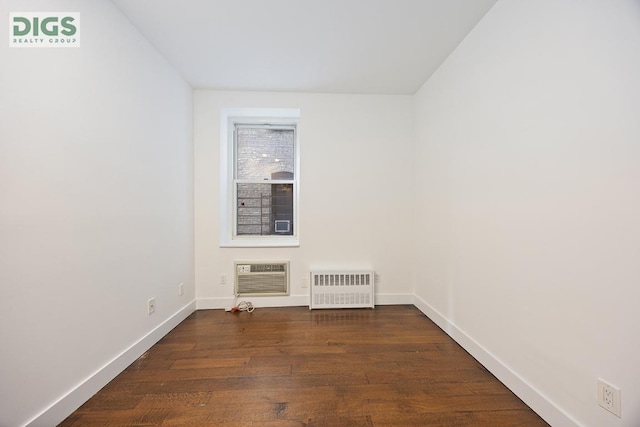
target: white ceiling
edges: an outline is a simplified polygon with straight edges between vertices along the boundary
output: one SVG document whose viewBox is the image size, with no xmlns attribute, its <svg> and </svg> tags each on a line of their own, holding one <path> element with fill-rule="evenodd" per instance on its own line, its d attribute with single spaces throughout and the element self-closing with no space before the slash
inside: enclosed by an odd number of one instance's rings
<svg viewBox="0 0 640 427">
<path fill-rule="evenodd" d="M 116 5 L 186 79 L 194 88 L 341 93 L 414 94 L 493 5 L 498 0 L 181 0 L 112 0 Z"/>
</svg>

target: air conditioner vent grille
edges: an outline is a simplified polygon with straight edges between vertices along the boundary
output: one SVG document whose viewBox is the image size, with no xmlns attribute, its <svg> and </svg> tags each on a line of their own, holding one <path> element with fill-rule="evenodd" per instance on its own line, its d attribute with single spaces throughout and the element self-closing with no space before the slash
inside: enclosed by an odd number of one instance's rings
<svg viewBox="0 0 640 427">
<path fill-rule="evenodd" d="M 251 264 L 250 267 L 252 273 L 265 272 L 285 272 L 286 270 L 286 265 L 284 264 Z"/>
</svg>

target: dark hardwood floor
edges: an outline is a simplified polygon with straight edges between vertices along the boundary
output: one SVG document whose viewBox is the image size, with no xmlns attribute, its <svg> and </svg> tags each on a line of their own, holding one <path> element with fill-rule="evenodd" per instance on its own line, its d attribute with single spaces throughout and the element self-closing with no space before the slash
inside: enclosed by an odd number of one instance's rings
<svg viewBox="0 0 640 427">
<path fill-rule="evenodd" d="M 227 313 L 221 310 L 197 311 L 177 327 L 62 423 L 63 427 L 98 426 L 220 426 L 291 427 L 490 426 L 548 426 L 545 422 L 432 322 L 412 306 L 379 306 L 374 309 L 309 310 L 305 307 L 277 308 L 258 308 L 252 313 Z"/>
</svg>

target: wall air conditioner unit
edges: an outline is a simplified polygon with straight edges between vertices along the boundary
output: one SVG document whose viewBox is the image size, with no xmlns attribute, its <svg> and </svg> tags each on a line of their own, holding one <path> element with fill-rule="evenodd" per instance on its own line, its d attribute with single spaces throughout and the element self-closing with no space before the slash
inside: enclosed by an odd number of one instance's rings
<svg viewBox="0 0 640 427">
<path fill-rule="evenodd" d="M 235 294 L 239 296 L 284 296 L 289 295 L 289 261 L 235 261 Z"/>
</svg>

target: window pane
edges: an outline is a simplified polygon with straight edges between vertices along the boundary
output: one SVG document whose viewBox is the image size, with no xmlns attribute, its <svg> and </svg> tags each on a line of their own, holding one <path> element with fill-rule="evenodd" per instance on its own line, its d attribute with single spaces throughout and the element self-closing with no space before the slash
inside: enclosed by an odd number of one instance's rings
<svg viewBox="0 0 640 427">
<path fill-rule="evenodd" d="M 295 133 L 293 129 L 276 129 L 255 127 L 255 128 L 239 126 L 236 130 L 237 179 L 263 180 L 268 179 L 293 179 L 294 161 Z"/>
<path fill-rule="evenodd" d="M 293 235 L 293 184 L 252 184 L 243 183 L 237 185 L 237 235 Z"/>
</svg>

